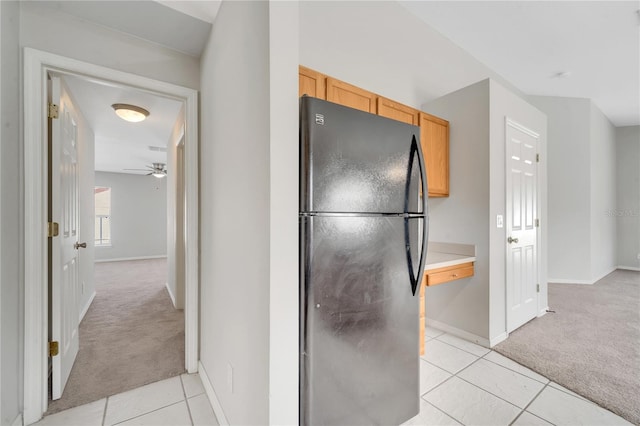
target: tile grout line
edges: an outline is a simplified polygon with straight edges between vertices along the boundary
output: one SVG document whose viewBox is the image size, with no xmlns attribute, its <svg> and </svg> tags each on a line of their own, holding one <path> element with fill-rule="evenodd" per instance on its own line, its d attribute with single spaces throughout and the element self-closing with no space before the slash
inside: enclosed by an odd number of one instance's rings
<svg viewBox="0 0 640 426">
<path fill-rule="evenodd" d="M 179 376 L 182 387 L 184 398 L 187 409 L 189 416 L 191 424 L 192 425 L 194 425 L 193 417 L 191 412 L 190 407 L 187 396 L 186 395 L 186 390 L 185 388 L 183 379 L 182 374 Z"/>
<path fill-rule="evenodd" d="M 104 426 L 105 426 L 106 421 L 106 417 L 108 405 L 110 397 L 107 397 L 105 402 L 105 406 L 103 410 L 103 416 L 101 425 Z"/>
<path fill-rule="evenodd" d="M 510 426 L 518 419 L 537 398 L 549 385 L 548 382 L 531 400 L 522 410 L 514 420 L 510 424 Z M 539 418 L 552 424 L 554 424 L 553 423 L 534 414 L 533 413 L 529 413 Z"/>
<path fill-rule="evenodd" d="M 519 409 L 523 410 L 525 410 L 520 407 L 509 401 L 475 384 L 461 377 L 457 376 L 457 374 L 456 373 L 456 377 L 461 380 L 487 393 Z M 526 405 L 528 406 L 539 393 L 534 396 L 534 398 Z M 541 388 L 543 389 L 547 386 L 546 385 Z"/>
<path fill-rule="evenodd" d="M 437 410 L 441 412 L 455 421 L 464 426 L 464 423 L 451 415 L 451 414 L 446 413 L 446 412 L 428 401 L 425 400 L 426 403 L 433 407 Z"/>
<path fill-rule="evenodd" d="M 142 417 L 149 414 L 153 413 L 166 408 L 171 407 L 185 401 L 176 401 L 178 402 L 171 403 L 165 406 L 143 413 L 136 415 L 136 416 L 125 419 L 113 425 L 113 426 L 117 426 L 125 422 Z M 104 425 L 107 426 L 111 426 L 109 425 Z"/>
<path fill-rule="evenodd" d="M 488 352 L 483 355 L 478 355 L 473 353 L 469 351 L 458 347 L 445 341 L 440 340 L 439 337 L 440 337 L 446 334 L 447 333 L 443 333 L 443 334 L 431 340 L 438 340 L 438 342 L 445 344 L 451 347 L 455 348 L 464 352 L 475 356 L 479 358 L 482 358 L 493 350 L 486 348 L 485 348 L 479 345 L 476 346 L 478 346 L 487 350 Z M 471 344 L 477 345 L 476 344 L 472 342 L 468 342 Z M 458 337 L 453 335 L 452 335 L 454 337 Z"/>
<path fill-rule="evenodd" d="M 548 381 L 546 383 L 534 378 L 528 376 L 520 372 L 508 367 L 493 361 L 485 358 L 489 353 L 493 352 L 511 361 L 516 362 L 498 352 L 491 350 L 490 352 L 481 357 L 487 361 L 530 379 L 542 384 L 548 385 L 552 388 L 559 391 L 571 396 L 575 398 L 581 399 L 586 402 L 597 405 L 596 403 L 583 396 L 576 393 L 575 395 L 568 392 L 567 390 L 559 389 L 551 385 L 552 382 L 560 386 L 563 386 L 558 383 L 551 380 L 547 377 L 541 374 L 536 372 L 525 366 L 520 364 L 523 368 L 526 368 L 530 370 L 534 373 L 544 378 Z"/>
<path fill-rule="evenodd" d="M 492 350 L 491 351 L 483 356 L 482 357 L 485 361 L 490 362 L 494 364 L 509 370 L 515 373 L 522 375 L 522 376 L 543 384 L 547 384 L 551 382 L 548 378 L 532 370 L 525 366 L 521 367 L 526 368 L 530 370 L 534 373 L 540 376 L 545 378 L 547 381 L 546 383 L 528 376 L 520 372 L 508 367 L 493 361 L 484 357 L 490 353 L 497 353 L 498 355 L 502 355 Z M 516 362 L 506 357 L 505 358 L 507 359 L 514 362 Z"/>
<path fill-rule="evenodd" d="M 457 373 L 450 373 L 449 371 L 445 370 L 440 367 L 436 366 L 436 367 L 441 369 L 447 373 L 451 375 L 450 376 L 420 396 L 423 399 L 424 396 L 441 386 L 452 378 L 457 377 Z M 465 369 L 469 366 L 476 362 L 477 360 L 462 369 L 461 371 Z M 451 415 L 445 412 L 445 414 L 451 416 Z M 430 364 L 435 366 L 435 365 L 426 361 Z M 430 402 L 428 401 L 425 399 L 426 402 Z"/>
</svg>

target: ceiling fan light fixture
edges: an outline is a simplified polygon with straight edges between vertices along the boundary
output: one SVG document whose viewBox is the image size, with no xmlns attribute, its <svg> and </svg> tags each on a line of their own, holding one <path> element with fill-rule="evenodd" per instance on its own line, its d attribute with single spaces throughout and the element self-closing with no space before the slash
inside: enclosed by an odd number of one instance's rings
<svg viewBox="0 0 640 426">
<path fill-rule="evenodd" d="M 146 119 L 146 118 L 150 113 L 146 109 L 136 106 L 128 104 L 122 104 L 119 103 L 111 105 L 117 115 L 121 118 L 126 121 L 133 122 L 140 122 Z"/>
<path fill-rule="evenodd" d="M 153 172 L 152 175 L 153 176 L 160 179 L 160 178 L 164 178 L 166 175 L 166 173 L 158 171 L 157 172 Z"/>
</svg>

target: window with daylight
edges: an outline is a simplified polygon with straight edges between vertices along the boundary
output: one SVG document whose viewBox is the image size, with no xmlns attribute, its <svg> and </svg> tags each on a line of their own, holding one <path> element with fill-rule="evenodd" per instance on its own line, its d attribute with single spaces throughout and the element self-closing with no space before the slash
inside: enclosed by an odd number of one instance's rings
<svg viewBox="0 0 640 426">
<path fill-rule="evenodd" d="M 95 197 L 95 246 L 106 246 L 111 245 L 111 222 L 110 218 L 111 206 L 111 188 L 105 187 L 95 187 L 94 195 Z"/>
</svg>

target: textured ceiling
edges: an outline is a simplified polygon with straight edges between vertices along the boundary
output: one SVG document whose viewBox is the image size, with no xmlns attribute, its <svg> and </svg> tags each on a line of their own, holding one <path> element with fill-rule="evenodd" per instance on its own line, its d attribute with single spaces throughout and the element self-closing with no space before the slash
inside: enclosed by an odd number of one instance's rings
<svg viewBox="0 0 640 426">
<path fill-rule="evenodd" d="M 70 89 L 73 99 L 95 133 L 95 169 L 99 171 L 144 174 L 144 172 L 125 171 L 124 169 L 142 169 L 154 162 L 166 163 L 166 152 L 153 150 L 148 147 L 166 148 L 183 102 L 161 97 L 137 90 L 73 76 L 63 76 L 64 80 Z M 147 109 L 150 113 L 146 120 L 138 123 L 131 123 L 118 118 L 111 106 L 115 103 L 127 103 Z"/>
<path fill-rule="evenodd" d="M 636 1 L 428 1 L 424 2 L 402 1 L 403 6 L 524 92 L 533 95 L 590 98 L 616 126 L 640 125 L 640 59 L 639 16 L 640 3 Z"/>
</svg>

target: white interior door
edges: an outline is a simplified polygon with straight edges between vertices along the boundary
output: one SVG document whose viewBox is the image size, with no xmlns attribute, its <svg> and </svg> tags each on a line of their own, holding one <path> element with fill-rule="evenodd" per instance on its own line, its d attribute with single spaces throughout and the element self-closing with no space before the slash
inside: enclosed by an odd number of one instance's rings
<svg viewBox="0 0 640 426">
<path fill-rule="evenodd" d="M 77 120 L 73 115 L 73 110 L 70 106 L 69 96 L 59 77 L 52 77 L 50 81 L 51 87 L 51 102 L 58 106 L 58 119 L 50 119 L 50 197 L 49 221 L 59 223 L 59 232 L 57 236 L 50 239 L 51 267 L 51 317 L 50 324 L 52 341 L 57 341 L 59 345 L 59 354 L 52 357 L 52 399 L 59 399 L 62 394 L 75 360 L 79 347 L 79 302 L 80 292 L 78 258 L 78 216 L 79 202 L 78 197 L 77 130 Z"/>
<path fill-rule="evenodd" d="M 536 316 L 537 312 L 537 296 L 538 270 L 536 221 L 537 217 L 537 172 L 538 134 L 507 119 L 506 128 L 506 224 L 507 248 L 506 271 L 507 331 L 511 332 Z"/>
</svg>

